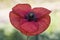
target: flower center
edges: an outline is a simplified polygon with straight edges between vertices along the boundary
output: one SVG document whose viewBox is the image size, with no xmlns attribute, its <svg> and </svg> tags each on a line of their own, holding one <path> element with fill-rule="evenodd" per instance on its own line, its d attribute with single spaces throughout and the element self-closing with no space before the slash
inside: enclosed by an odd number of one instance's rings
<svg viewBox="0 0 60 40">
<path fill-rule="evenodd" d="M 31 12 L 27 14 L 25 18 L 26 19 L 29 21 L 37 21 L 36 15 L 32 12 Z"/>
</svg>

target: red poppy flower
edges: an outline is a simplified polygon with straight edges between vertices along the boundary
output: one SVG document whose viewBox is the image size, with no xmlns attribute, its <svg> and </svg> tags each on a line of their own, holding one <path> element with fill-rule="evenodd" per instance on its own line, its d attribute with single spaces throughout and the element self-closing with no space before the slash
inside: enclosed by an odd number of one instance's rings
<svg viewBox="0 0 60 40">
<path fill-rule="evenodd" d="M 45 8 L 41 7 L 33 8 L 33 10 L 29 4 L 17 4 L 16 6 L 12 8 L 12 10 L 9 15 L 11 23 L 13 26 L 24 34 L 30 36 L 36 35 L 41 33 L 47 29 L 50 23 L 50 18 L 49 14 L 51 11 Z"/>
</svg>

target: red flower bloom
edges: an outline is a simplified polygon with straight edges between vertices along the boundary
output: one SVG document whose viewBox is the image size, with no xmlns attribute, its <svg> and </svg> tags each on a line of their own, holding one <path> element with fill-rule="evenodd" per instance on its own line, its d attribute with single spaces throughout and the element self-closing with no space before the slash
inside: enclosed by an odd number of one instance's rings
<svg viewBox="0 0 60 40">
<path fill-rule="evenodd" d="M 41 33 L 47 29 L 50 23 L 50 18 L 49 14 L 51 11 L 45 8 L 41 7 L 33 8 L 33 10 L 29 4 L 19 4 L 17 5 L 16 6 L 12 8 L 12 10 L 9 15 L 10 19 L 12 25 L 24 34 L 29 36 L 36 35 Z"/>
</svg>

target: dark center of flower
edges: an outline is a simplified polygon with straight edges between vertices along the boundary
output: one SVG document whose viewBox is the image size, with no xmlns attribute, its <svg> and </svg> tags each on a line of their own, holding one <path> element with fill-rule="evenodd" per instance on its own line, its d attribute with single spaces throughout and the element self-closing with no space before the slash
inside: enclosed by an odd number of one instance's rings
<svg viewBox="0 0 60 40">
<path fill-rule="evenodd" d="M 25 18 L 26 19 L 29 21 L 37 21 L 36 15 L 33 13 L 31 12 L 27 14 Z"/>
</svg>

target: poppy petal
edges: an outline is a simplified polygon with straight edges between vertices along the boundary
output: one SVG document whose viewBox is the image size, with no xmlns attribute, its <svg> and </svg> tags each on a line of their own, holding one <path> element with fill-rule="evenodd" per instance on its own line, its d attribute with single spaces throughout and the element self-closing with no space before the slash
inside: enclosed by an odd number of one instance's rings
<svg viewBox="0 0 60 40">
<path fill-rule="evenodd" d="M 9 16 L 11 24 L 16 28 L 20 30 L 20 26 L 24 23 L 28 22 L 27 21 L 19 16 L 12 12 L 10 12 Z"/>
<path fill-rule="evenodd" d="M 40 18 L 45 15 L 48 15 L 51 11 L 45 8 L 41 7 L 40 8 L 38 7 L 39 8 L 35 8 L 31 11 L 34 12 L 37 16 L 37 18 Z"/>
<path fill-rule="evenodd" d="M 30 33 L 36 32 L 38 30 L 38 26 L 37 23 L 33 22 L 29 22 L 25 19 L 23 19 L 18 15 L 14 14 L 16 13 L 10 12 L 9 16 L 11 24 L 17 29 L 22 32 L 22 33 L 26 35 L 30 35 Z"/>
<path fill-rule="evenodd" d="M 51 20 L 49 15 L 46 15 L 46 16 L 39 20 L 38 19 L 39 28 L 37 32 L 33 33 L 30 34 L 35 35 L 42 33 L 43 32 L 49 27 L 50 21 Z"/>
<path fill-rule="evenodd" d="M 38 31 L 38 26 L 36 22 L 28 22 L 24 23 L 22 26 L 21 24 L 20 30 L 23 34 L 28 35 L 30 35 L 30 33 L 33 33 Z"/>
<path fill-rule="evenodd" d="M 48 15 L 43 18 L 39 20 L 38 20 L 37 24 L 40 25 L 35 27 L 39 29 L 35 32 L 28 33 L 27 35 L 30 36 L 41 34 L 43 32 L 49 27 L 50 21 L 50 16 Z"/>
<path fill-rule="evenodd" d="M 12 8 L 12 11 L 17 14 L 23 17 L 25 16 L 23 15 L 26 15 L 29 11 L 30 13 L 31 7 L 29 4 L 17 4 L 16 6 Z"/>
</svg>

